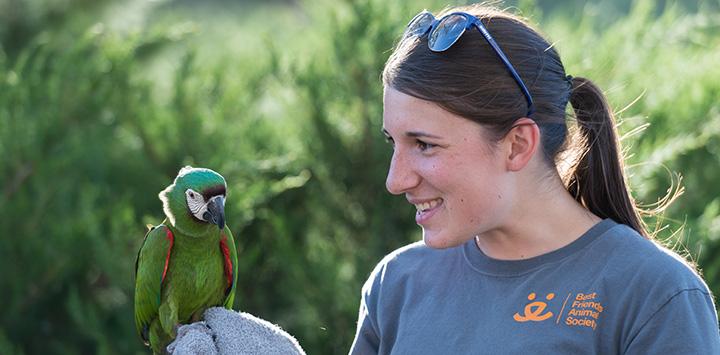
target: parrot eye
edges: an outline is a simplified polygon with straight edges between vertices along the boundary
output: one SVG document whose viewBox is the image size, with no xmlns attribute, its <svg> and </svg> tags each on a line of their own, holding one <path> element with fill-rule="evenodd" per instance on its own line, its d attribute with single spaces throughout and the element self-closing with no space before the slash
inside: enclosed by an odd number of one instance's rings
<svg viewBox="0 0 720 355">
<path fill-rule="evenodd" d="M 200 194 L 199 194 L 191 189 L 187 189 L 186 192 L 187 197 L 191 200 L 195 200 L 199 197 L 201 197 Z"/>
</svg>

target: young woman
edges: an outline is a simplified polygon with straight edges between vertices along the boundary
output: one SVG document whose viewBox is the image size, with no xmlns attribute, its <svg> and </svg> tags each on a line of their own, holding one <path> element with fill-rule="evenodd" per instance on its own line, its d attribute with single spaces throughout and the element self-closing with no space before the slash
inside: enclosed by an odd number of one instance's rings
<svg viewBox="0 0 720 355">
<path fill-rule="evenodd" d="M 567 76 L 557 51 L 530 26 L 513 15 L 478 5 L 449 10 L 436 16 L 424 11 L 414 18 L 384 68 L 384 131 L 394 150 L 386 182 L 389 192 L 403 196 L 417 208 L 416 221 L 423 229 L 423 241 L 403 247 L 382 259 L 363 288 L 357 332 L 350 354 L 472 354 L 487 353 L 720 354 L 720 338 L 713 298 L 705 283 L 682 258 L 654 242 L 643 224 L 626 184 L 612 113 L 600 89 L 587 79 Z M 575 124 L 567 124 L 566 107 L 571 103 Z"/>
</svg>

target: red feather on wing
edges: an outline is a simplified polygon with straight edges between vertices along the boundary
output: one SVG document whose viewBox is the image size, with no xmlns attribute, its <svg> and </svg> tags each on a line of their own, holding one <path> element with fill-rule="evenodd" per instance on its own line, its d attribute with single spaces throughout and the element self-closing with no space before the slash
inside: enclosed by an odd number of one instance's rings
<svg viewBox="0 0 720 355">
<path fill-rule="evenodd" d="M 172 248 L 174 243 L 174 236 L 169 228 L 166 228 L 166 238 L 169 242 L 169 246 L 167 252 L 164 268 L 161 281 L 161 285 L 164 281 L 166 277 L 167 270 L 168 270 L 171 253 Z"/>
<path fill-rule="evenodd" d="M 232 288 L 233 278 L 233 267 L 229 248 L 227 244 L 227 237 L 223 234 L 222 238 L 220 242 L 220 247 L 223 255 L 224 261 L 224 272 L 226 277 L 227 283 L 227 292 Z"/>
</svg>

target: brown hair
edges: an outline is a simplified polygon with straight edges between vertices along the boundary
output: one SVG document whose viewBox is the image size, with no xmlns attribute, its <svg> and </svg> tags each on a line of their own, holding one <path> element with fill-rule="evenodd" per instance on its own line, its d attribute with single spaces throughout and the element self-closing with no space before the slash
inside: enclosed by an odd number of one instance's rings
<svg viewBox="0 0 720 355">
<path fill-rule="evenodd" d="M 540 128 L 542 148 L 547 162 L 555 168 L 567 153 L 574 157 L 572 165 L 561 174 L 567 188 L 574 198 L 599 217 L 612 219 L 629 226 L 645 237 L 649 237 L 638 208 L 629 192 L 623 172 L 623 164 L 613 114 L 601 90 L 588 79 L 567 77 L 557 51 L 542 36 L 519 17 L 483 5 L 472 5 L 450 9 L 469 13 L 479 18 L 498 43 L 527 86 L 534 100 L 535 110 L 530 116 Z M 492 132 L 496 141 L 502 138 L 518 119 L 525 116 L 528 109 L 526 100 L 518 86 L 491 47 L 477 30 L 468 30 L 454 46 L 441 53 L 432 52 L 427 46 L 427 36 L 404 38 L 396 47 L 386 64 L 383 74 L 383 84 L 409 95 L 433 102 L 450 112 L 481 124 Z M 566 121 L 566 108 L 570 101 L 577 124 L 575 135 L 570 135 Z M 438 18 L 451 11 L 446 9 Z"/>
</svg>

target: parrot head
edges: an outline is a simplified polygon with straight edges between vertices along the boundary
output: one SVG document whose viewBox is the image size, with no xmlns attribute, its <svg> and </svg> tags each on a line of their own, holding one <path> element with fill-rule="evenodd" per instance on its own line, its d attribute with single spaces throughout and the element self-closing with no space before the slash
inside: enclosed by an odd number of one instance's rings
<svg viewBox="0 0 720 355">
<path fill-rule="evenodd" d="M 224 208 L 227 186 L 223 177 L 215 171 L 209 169 L 186 166 L 180 170 L 173 183 L 160 193 L 159 197 L 163 203 L 164 212 L 171 224 L 188 235 L 200 235 L 204 234 L 213 228 L 223 229 L 225 225 L 225 219 Z"/>
</svg>

